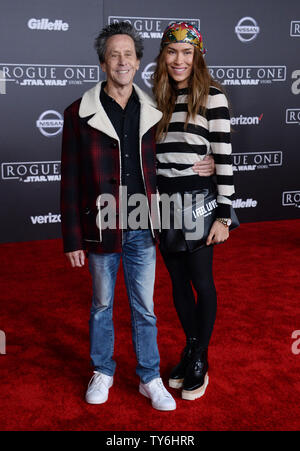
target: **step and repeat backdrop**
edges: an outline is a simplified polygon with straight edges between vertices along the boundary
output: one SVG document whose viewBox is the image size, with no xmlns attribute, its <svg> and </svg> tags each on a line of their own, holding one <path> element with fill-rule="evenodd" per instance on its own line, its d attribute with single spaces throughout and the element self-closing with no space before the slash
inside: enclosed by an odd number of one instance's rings
<svg viewBox="0 0 300 451">
<path fill-rule="evenodd" d="M 145 51 L 135 82 L 151 95 L 152 77 L 161 36 L 166 26 L 173 21 L 184 20 L 197 24 L 203 34 L 205 46 L 208 50 L 206 57 L 212 76 L 223 85 L 230 101 L 231 113 L 234 170 L 236 190 L 234 205 L 241 222 L 248 222 L 300 218 L 300 212 L 300 4 L 299 0 L 270 0 L 246 2 L 216 0 L 212 3 L 208 0 L 186 3 L 179 0 L 173 0 L 171 9 L 169 2 L 128 0 L 86 0 L 45 1 L 27 0 L 26 5 L 20 0 L 2 0 L 0 20 L 0 118 L 1 173 L 0 186 L 1 210 L 1 242 L 56 238 L 61 236 L 59 203 L 61 142 L 64 109 L 103 77 L 93 45 L 95 37 L 105 24 L 126 20 L 131 23 L 144 39 Z"/>
</svg>

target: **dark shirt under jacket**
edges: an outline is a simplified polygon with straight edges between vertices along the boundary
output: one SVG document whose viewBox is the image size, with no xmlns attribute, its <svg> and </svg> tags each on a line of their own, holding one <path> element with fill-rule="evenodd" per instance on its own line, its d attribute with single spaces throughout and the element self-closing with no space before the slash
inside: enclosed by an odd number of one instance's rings
<svg viewBox="0 0 300 451">
<path fill-rule="evenodd" d="M 127 187 L 128 197 L 137 193 L 145 195 L 145 191 L 144 186 L 141 169 L 139 149 L 139 129 L 140 107 L 139 99 L 134 89 L 124 109 L 111 97 L 104 91 L 105 84 L 103 82 L 100 94 L 100 101 L 103 106 L 105 111 L 118 135 L 120 140 L 121 152 L 121 181 L 122 185 Z M 128 214 L 136 207 L 128 207 Z"/>
</svg>

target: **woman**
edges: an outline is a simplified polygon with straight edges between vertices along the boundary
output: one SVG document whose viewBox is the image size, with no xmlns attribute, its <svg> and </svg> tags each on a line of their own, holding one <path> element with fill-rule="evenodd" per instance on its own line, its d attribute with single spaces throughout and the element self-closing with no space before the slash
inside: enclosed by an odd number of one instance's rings
<svg viewBox="0 0 300 451">
<path fill-rule="evenodd" d="M 170 374 L 169 385 L 174 388 L 183 388 L 182 395 L 183 399 L 193 400 L 203 395 L 208 383 L 208 368 L 207 351 L 215 320 L 217 301 L 212 271 L 213 255 L 213 244 L 224 242 L 229 236 L 231 198 L 234 192 L 231 156 L 230 131 L 230 120 L 227 100 L 217 83 L 212 80 L 204 60 L 205 50 L 200 32 L 193 26 L 182 21 L 169 26 L 163 34 L 160 52 L 157 58 L 157 66 L 154 76 L 154 93 L 158 107 L 164 114 L 158 126 L 157 133 L 158 186 L 160 194 L 181 193 L 204 189 L 211 191 L 215 188 L 213 177 L 200 177 L 192 171 L 194 162 L 212 153 L 215 160 L 218 209 L 217 217 L 210 230 L 205 246 L 192 252 L 188 251 L 181 232 L 181 250 L 161 247 L 161 251 L 172 282 L 174 304 L 186 336 L 186 344 L 179 363 Z M 171 231 L 165 229 L 162 233 L 162 243 Z M 197 292 L 197 302 L 194 295 L 193 289 Z"/>
</svg>

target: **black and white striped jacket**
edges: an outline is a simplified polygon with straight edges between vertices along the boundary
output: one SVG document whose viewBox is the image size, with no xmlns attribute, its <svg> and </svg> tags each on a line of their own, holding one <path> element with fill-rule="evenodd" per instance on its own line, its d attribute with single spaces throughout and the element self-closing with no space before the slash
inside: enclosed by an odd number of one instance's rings
<svg viewBox="0 0 300 451">
<path fill-rule="evenodd" d="M 212 181 L 210 177 L 201 177 L 193 172 L 192 167 L 194 163 L 208 154 L 213 153 L 216 167 L 216 181 L 218 194 L 217 198 L 218 204 L 218 217 L 226 218 L 230 216 L 229 210 L 234 192 L 232 161 L 231 154 L 230 119 L 227 99 L 221 91 L 214 87 L 210 87 L 206 108 L 205 115 L 198 113 L 194 120 L 190 118 L 186 131 L 184 127 L 187 110 L 187 101 L 188 89 L 183 89 L 178 92 L 174 111 L 171 118 L 167 133 L 157 145 L 157 164 L 158 186 L 160 193 L 170 193 L 187 191 L 210 187 Z"/>
</svg>

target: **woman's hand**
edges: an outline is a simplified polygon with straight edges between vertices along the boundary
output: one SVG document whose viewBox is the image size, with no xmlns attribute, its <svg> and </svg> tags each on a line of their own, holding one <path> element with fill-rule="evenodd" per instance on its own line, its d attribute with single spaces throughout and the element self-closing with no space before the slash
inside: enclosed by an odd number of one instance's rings
<svg viewBox="0 0 300 451">
<path fill-rule="evenodd" d="M 213 224 L 207 239 L 206 244 L 207 246 L 211 244 L 218 244 L 223 242 L 227 240 L 229 236 L 229 228 L 220 222 L 216 220 Z"/>
<path fill-rule="evenodd" d="M 195 163 L 192 168 L 194 172 L 198 174 L 199 176 L 203 176 L 207 177 L 213 175 L 215 171 L 215 164 L 214 159 L 212 155 L 206 155 L 204 159 Z"/>
</svg>

